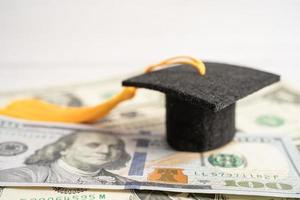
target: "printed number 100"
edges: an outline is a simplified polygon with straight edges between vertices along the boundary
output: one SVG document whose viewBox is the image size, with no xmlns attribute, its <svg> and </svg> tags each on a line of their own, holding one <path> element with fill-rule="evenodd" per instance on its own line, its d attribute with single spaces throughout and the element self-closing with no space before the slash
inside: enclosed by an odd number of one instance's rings
<svg viewBox="0 0 300 200">
<path fill-rule="evenodd" d="M 225 186 L 236 187 L 256 188 L 264 188 L 266 187 L 270 189 L 287 190 L 291 190 L 294 188 L 291 185 L 283 183 L 279 183 L 271 182 L 265 183 L 265 184 L 260 182 L 254 181 L 241 181 L 229 180 L 225 180 Z"/>
</svg>

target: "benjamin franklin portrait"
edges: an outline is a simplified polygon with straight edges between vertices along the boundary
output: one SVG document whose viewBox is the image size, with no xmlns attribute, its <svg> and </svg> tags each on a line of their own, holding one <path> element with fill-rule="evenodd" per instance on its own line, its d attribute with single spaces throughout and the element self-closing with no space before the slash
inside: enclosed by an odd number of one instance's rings
<svg viewBox="0 0 300 200">
<path fill-rule="evenodd" d="M 27 158 L 24 163 L 27 165 L 23 167 L 1 170 L 0 173 L 0 181 L 11 182 L 57 183 L 76 184 L 110 184 L 117 185 L 132 181 L 108 171 L 111 170 L 116 170 L 125 167 L 126 163 L 131 159 L 129 154 L 125 151 L 125 143 L 118 137 L 111 135 L 93 132 L 77 132 L 60 138 L 56 141 L 38 150 L 32 155 Z"/>
</svg>

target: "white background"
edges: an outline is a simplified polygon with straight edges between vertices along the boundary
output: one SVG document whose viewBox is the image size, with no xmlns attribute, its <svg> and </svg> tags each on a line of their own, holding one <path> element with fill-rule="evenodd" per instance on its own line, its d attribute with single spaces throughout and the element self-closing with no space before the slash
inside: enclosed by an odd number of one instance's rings
<svg viewBox="0 0 300 200">
<path fill-rule="evenodd" d="M 148 64 L 156 63 L 162 59 L 179 54 L 192 55 L 202 59 L 244 65 L 263 69 L 283 75 L 284 79 L 300 84 L 299 76 L 300 58 L 300 0 L 292 0 L 203 0 L 86 0 L 82 1 L 72 0 L 0 0 L 0 91 L 32 87 L 42 87 L 46 85 L 58 85 L 75 82 L 101 79 L 112 75 L 123 74 L 142 69 Z"/>
</svg>

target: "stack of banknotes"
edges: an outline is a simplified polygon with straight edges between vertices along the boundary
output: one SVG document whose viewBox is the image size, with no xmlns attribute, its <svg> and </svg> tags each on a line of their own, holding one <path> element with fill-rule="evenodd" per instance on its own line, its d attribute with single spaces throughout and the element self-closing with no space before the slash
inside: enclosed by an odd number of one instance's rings
<svg viewBox="0 0 300 200">
<path fill-rule="evenodd" d="M 238 133 L 232 142 L 219 149 L 202 153 L 181 152 L 175 151 L 168 146 L 165 139 L 165 123 L 164 96 L 155 92 L 139 89 L 136 98 L 119 106 L 104 119 L 94 124 L 72 124 L 35 122 L 0 116 L 0 200 L 147 200 L 166 199 L 170 200 L 201 199 L 296 199 L 300 197 L 300 90 L 286 83 L 280 83 L 263 90 L 238 103 L 237 114 L 237 123 Z M 116 94 L 120 89 L 120 79 L 110 79 L 104 81 L 65 86 L 24 91 L 5 92 L 0 94 L 0 107 L 12 100 L 27 97 L 35 97 L 57 104 L 71 106 L 84 106 L 96 104 Z"/>
</svg>

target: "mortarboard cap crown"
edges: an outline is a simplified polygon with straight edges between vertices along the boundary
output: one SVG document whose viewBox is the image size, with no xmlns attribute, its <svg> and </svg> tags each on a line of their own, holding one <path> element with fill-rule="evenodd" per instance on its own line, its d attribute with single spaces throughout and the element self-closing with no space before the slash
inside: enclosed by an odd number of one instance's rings
<svg viewBox="0 0 300 200">
<path fill-rule="evenodd" d="M 131 86 L 156 90 L 160 91 L 166 94 L 166 122 L 167 140 L 170 145 L 177 150 L 190 151 L 205 151 L 214 149 L 228 143 L 234 137 L 235 131 L 235 105 L 236 101 L 262 88 L 280 80 L 278 75 L 249 68 L 226 64 L 205 62 L 206 72 L 205 76 L 200 76 L 196 69 L 187 65 L 182 65 L 152 72 L 122 81 L 124 86 Z"/>
</svg>

